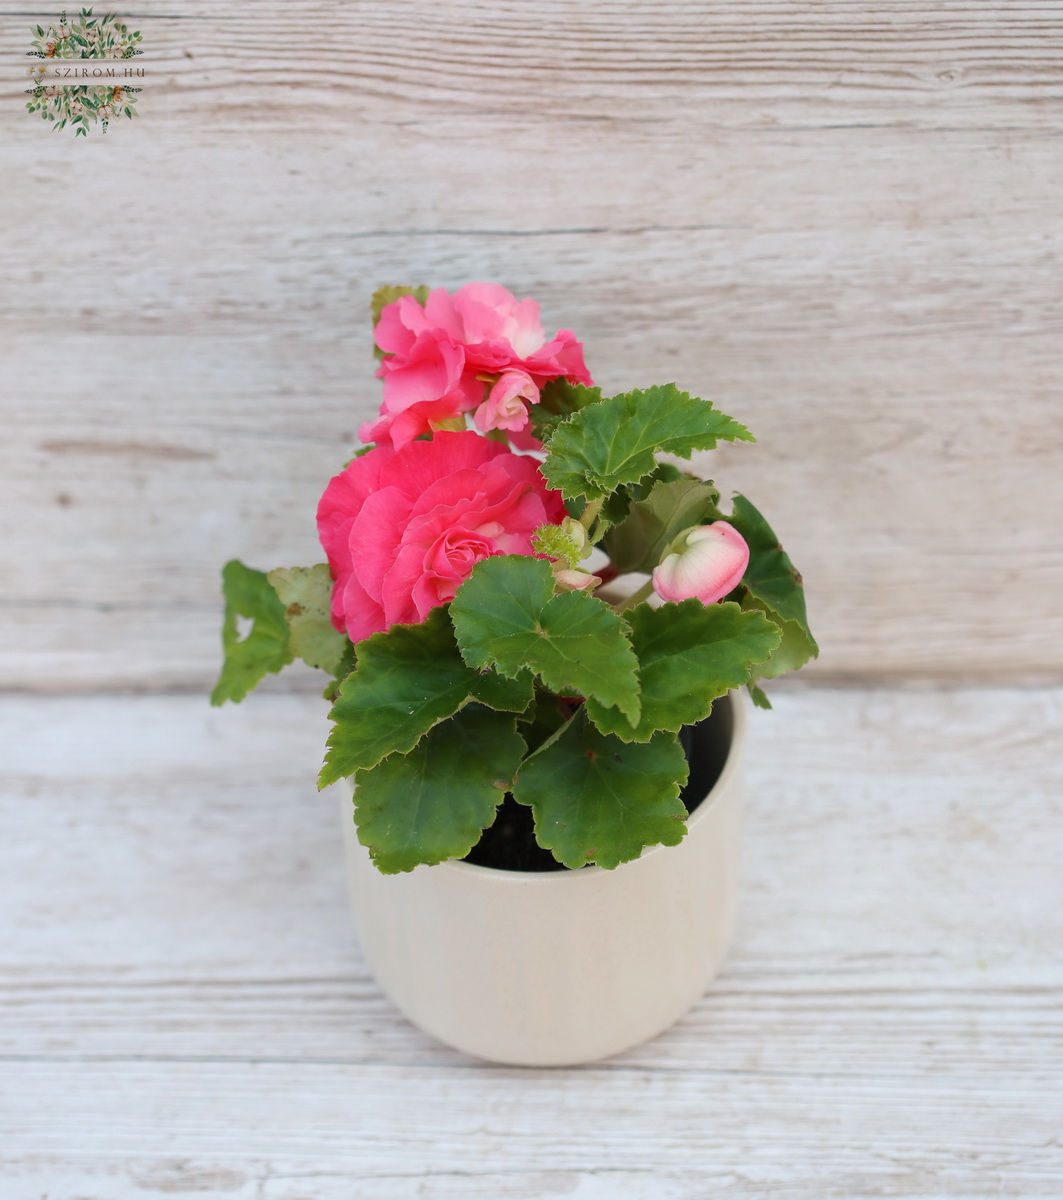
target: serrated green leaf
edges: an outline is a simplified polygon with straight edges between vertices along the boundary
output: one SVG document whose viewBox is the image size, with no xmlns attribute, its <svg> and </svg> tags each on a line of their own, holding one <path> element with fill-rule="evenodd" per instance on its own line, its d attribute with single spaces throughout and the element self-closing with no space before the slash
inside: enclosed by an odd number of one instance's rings
<svg viewBox="0 0 1063 1200">
<path fill-rule="evenodd" d="M 702 523 L 720 496 L 712 484 L 688 478 L 681 478 L 673 481 L 657 483 L 644 500 L 634 502 L 622 523 L 610 529 L 605 536 L 603 547 L 617 571 L 623 573 L 634 571 L 649 573 L 658 565 L 666 548 L 682 530 Z"/>
<path fill-rule="evenodd" d="M 490 557 L 478 563 L 451 603 L 451 616 L 463 657 L 473 667 L 493 666 L 508 678 L 529 667 L 554 692 L 596 697 L 604 706 L 617 706 L 632 722 L 639 719 L 637 664 L 622 621 L 607 603 L 579 591 L 553 596 L 554 582 L 549 564 L 540 559 L 514 555 Z"/>
<path fill-rule="evenodd" d="M 541 389 L 538 403 L 544 411 L 552 415 L 562 417 L 601 401 L 603 397 L 601 389 L 593 385 L 585 385 L 562 377 L 546 381 Z"/>
<path fill-rule="evenodd" d="M 754 705 L 759 708 L 767 710 L 772 710 L 772 705 L 770 700 L 764 692 L 755 683 L 751 682 L 746 685 L 750 696 Z"/>
<path fill-rule="evenodd" d="M 714 448 L 719 440 L 755 440 L 742 425 L 715 409 L 710 402 L 688 395 L 672 383 L 616 396 L 580 410 L 556 429 L 548 444 L 543 473 L 549 484 L 569 499 L 581 495 L 593 498 L 608 496 L 625 483 L 635 483 L 655 469 L 657 453 L 669 453 L 688 458 L 693 451 Z"/>
<path fill-rule="evenodd" d="M 774 678 L 798 669 L 818 654 L 818 646 L 805 627 L 795 621 L 784 621 L 768 609 L 766 615 L 779 627 L 781 639 L 776 649 L 766 661 L 758 665 L 753 673 L 754 679 Z M 753 612 L 765 612 L 765 606 L 747 593 L 742 596 L 740 603 L 743 610 Z"/>
<path fill-rule="evenodd" d="M 598 728 L 628 741 L 647 742 L 658 729 L 675 732 L 708 716 L 715 698 L 749 681 L 751 665 L 765 661 L 779 641 L 779 628 L 761 612 L 745 612 L 734 602 L 705 606 L 695 598 L 654 608 L 642 603 L 627 614 L 633 645 L 640 664 L 639 677 L 642 701 L 642 716 L 638 723 L 628 722 L 614 709 L 604 708 L 592 699 L 586 703 L 589 715 Z"/>
<path fill-rule="evenodd" d="M 742 581 L 754 597 L 762 602 L 783 619 L 807 625 L 807 617 L 801 576 L 783 549 L 776 535 L 764 517 L 747 498 L 737 493 L 734 498 L 733 514 L 725 519 L 741 533 L 750 548 L 750 561 Z"/>
<path fill-rule="evenodd" d="M 509 788 L 525 750 L 525 743 L 516 730 L 516 719 L 473 704 L 432 729 L 407 755 L 394 754 L 356 777 L 354 818 L 360 842 L 368 848 L 373 862 L 382 873 L 406 872 L 421 864 L 434 864 L 466 855 L 494 819 L 496 808 Z"/>
<path fill-rule="evenodd" d="M 818 657 L 819 650 L 808 626 L 805 601 L 801 577 L 766 520 L 751 502 L 743 496 L 735 495 L 733 515 L 725 518 L 742 534 L 750 549 L 750 560 L 743 578 L 740 602 L 744 609 L 765 611 L 780 627 L 783 638 L 775 652 L 755 673 L 755 678 L 773 678 L 802 666 L 813 657 Z"/>
<path fill-rule="evenodd" d="M 533 808 L 536 841 L 567 867 L 577 868 L 592 862 L 608 870 L 637 857 L 648 844 L 676 845 L 686 833 L 686 811 L 678 796 L 689 771 L 686 758 L 675 734 L 661 733 L 645 744 L 629 744 L 597 730 L 580 711 L 561 732 L 522 764 L 513 789 L 514 798 Z"/>
<path fill-rule="evenodd" d="M 551 693 L 537 688 L 533 703 L 526 712 L 518 718 L 518 727 L 527 744 L 530 753 L 536 751 L 548 740 L 556 735 L 572 716 L 572 706 Z"/>
<path fill-rule="evenodd" d="M 609 496 L 605 498 L 600 514 L 601 528 L 603 532 L 612 525 L 621 523 L 627 516 L 633 503 L 646 498 L 658 481 L 670 482 L 684 477 L 682 472 L 672 464 L 666 462 L 658 464 L 652 472 L 636 483 L 623 486 Z"/>
<path fill-rule="evenodd" d="M 398 625 L 358 643 L 357 668 L 340 684 L 339 695 L 328 717 L 334 722 L 319 780 L 319 788 L 371 767 L 394 752 L 407 753 L 433 726 L 455 713 L 473 698 L 503 711 L 522 712 L 532 701 L 532 679 L 526 672 L 514 679 L 503 679 L 491 672 L 481 673 L 467 665 L 458 650 L 445 608 L 434 608 L 423 624 Z"/>
<path fill-rule="evenodd" d="M 333 581 L 328 564 L 318 564 L 309 568 L 279 568 L 268 572 L 268 578 L 284 607 L 289 630 L 289 649 L 309 665 L 335 674 L 350 641 L 345 634 L 337 631 L 332 624 L 330 614 Z"/>
<path fill-rule="evenodd" d="M 521 714 L 525 712 L 532 701 L 534 693 L 534 678 L 530 671 L 524 670 L 511 679 L 492 670 L 485 669 L 475 672 L 469 694 L 476 700 L 488 707 L 501 711 Z"/>
<path fill-rule="evenodd" d="M 334 704 L 338 697 L 341 684 L 355 668 L 357 657 L 354 645 L 348 640 L 342 657 L 332 677 L 328 682 L 323 690 L 322 695 L 330 704 Z"/>
<path fill-rule="evenodd" d="M 219 706 L 227 700 L 239 702 L 268 674 L 279 671 L 294 658 L 288 644 L 289 635 L 283 606 L 265 573 L 247 567 L 238 560 L 230 560 L 222 570 L 223 593 L 226 603 L 222 632 L 222 640 L 225 657 L 220 677 L 210 696 L 211 705 Z M 253 624 L 247 636 L 241 639 L 238 629 L 238 616 L 251 619 Z"/>
<path fill-rule="evenodd" d="M 582 385 L 563 378 L 547 381 L 540 391 L 539 401 L 529 408 L 533 435 L 545 442 L 552 434 L 555 428 L 572 413 L 603 400 L 602 393 L 599 387 Z"/>
</svg>

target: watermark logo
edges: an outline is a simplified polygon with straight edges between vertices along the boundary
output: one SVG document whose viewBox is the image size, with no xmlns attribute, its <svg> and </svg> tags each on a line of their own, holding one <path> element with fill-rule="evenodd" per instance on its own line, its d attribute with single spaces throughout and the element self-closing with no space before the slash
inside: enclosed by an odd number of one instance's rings
<svg viewBox="0 0 1063 1200">
<path fill-rule="evenodd" d="M 71 127 L 77 135 L 87 136 L 90 129 L 99 128 L 105 135 L 110 122 L 124 115 L 133 119 L 145 69 L 133 61 L 140 54 L 141 33 L 118 21 L 115 13 L 95 18 L 92 8 L 83 8 L 77 18 L 69 21 L 64 10 L 57 24 L 36 25 L 29 57 L 40 60 L 29 68 L 34 87 L 28 90 L 27 110 L 52 123 L 53 131 Z"/>
</svg>

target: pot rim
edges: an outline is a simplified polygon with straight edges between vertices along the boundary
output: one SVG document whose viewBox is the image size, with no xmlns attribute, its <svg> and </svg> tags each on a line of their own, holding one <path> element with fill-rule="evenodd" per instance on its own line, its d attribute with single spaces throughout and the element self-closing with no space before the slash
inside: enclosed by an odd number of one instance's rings
<svg viewBox="0 0 1063 1200">
<path fill-rule="evenodd" d="M 519 871 L 478 865 L 458 859 L 451 859 L 425 868 L 434 871 L 446 870 L 492 878 L 500 885 L 541 886 L 557 886 L 557 881 L 562 878 L 592 879 L 607 873 L 614 876 L 618 871 L 674 848 L 660 843 L 645 848 L 639 857 L 624 863 L 608 872 L 603 868 L 592 864 L 580 868 L 561 871 Z M 707 817 L 718 796 L 724 792 L 739 769 L 746 736 L 747 722 L 746 706 L 737 690 L 732 690 L 717 699 L 726 699 L 731 706 L 733 722 L 732 733 L 725 762 L 718 778 L 687 821 L 687 838 L 696 826 Z"/>
</svg>

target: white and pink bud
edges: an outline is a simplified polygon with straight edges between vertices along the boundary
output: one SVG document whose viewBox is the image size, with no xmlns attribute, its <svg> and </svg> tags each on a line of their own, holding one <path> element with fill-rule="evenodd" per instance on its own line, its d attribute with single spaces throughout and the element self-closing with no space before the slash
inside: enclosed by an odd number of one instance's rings
<svg viewBox="0 0 1063 1200">
<path fill-rule="evenodd" d="M 497 428 L 516 432 L 524 429 L 528 422 L 528 406 L 537 402 L 539 398 L 539 389 L 526 371 L 516 369 L 508 369 L 503 371 L 484 402 L 474 412 L 474 425 L 483 433 Z"/>
<path fill-rule="evenodd" d="M 602 581 L 600 577 L 578 569 L 555 568 L 554 577 L 559 591 L 564 592 L 570 591 L 591 590 L 601 585 Z"/>
<path fill-rule="evenodd" d="M 724 520 L 691 528 L 672 543 L 673 549 L 652 572 L 653 589 L 665 601 L 676 602 L 695 597 L 707 606 L 719 601 L 741 581 L 749 561 L 749 548 L 740 533 Z"/>
</svg>

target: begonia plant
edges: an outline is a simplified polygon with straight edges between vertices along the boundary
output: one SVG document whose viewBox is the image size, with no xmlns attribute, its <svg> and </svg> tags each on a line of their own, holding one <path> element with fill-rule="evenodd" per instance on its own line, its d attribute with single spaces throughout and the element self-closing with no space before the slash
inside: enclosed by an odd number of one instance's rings
<svg viewBox="0 0 1063 1200">
<path fill-rule="evenodd" d="M 352 777 L 357 834 L 381 872 L 394 873 L 471 854 L 505 800 L 531 810 L 535 841 L 565 868 L 618 866 L 651 845 L 679 843 L 687 814 L 679 795 L 689 769 L 679 732 L 708 717 L 715 698 L 746 686 L 757 706 L 771 707 L 758 682 L 797 668 L 819 652 L 808 628 L 801 579 L 762 514 L 740 494 L 724 512 L 718 487 L 675 464 L 720 442 L 754 441 L 744 425 L 670 383 L 607 397 L 594 385 L 572 331 L 545 338 L 536 302 L 517 299 L 498 284 L 472 283 L 457 290 L 387 287 L 374 296 L 374 329 L 383 395 L 379 415 L 360 429 L 364 446 L 326 486 L 316 515 L 326 563 L 260 572 L 233 560 L 223 568 L 225 660 L 211 702 L 239 701 L 264 677 L 298 658 L 326 673 L 332 725 L 318 786 Z"/>
</svg>

